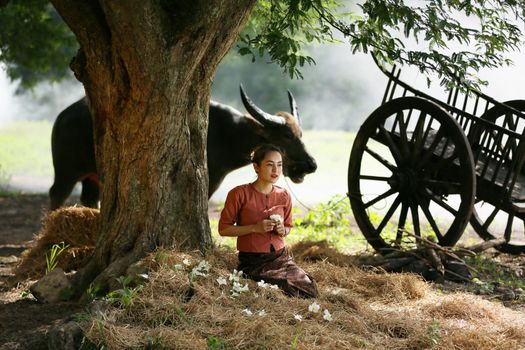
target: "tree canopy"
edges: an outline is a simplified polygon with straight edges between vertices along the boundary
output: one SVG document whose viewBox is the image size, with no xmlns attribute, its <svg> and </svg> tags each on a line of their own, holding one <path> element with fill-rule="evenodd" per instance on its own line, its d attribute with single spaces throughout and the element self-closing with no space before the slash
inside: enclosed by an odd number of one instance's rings
<svg viewBox="0 0 525 350">
<path fill-rule="evenodd" d="M 523 46 L 523 24 L 525 17 L 525 2 L 518 0 L 445 0 L 416 1 L 386 0 L 365 0 L 351 6 L 349 1 L 327 0 L 259 0 L 248 22 L 240 36 L 237 47 L 240 54 L 249 56 L 254 60 L 263 56 L 282 67 L 291 77 L 301 77 L 301 66 L 316 63 L 304 48 L 313 42 L 340 42 L 347 41 L 353 52 L 373 52 L 379 60 L 417 66 L 424 73 L 436 72 L 444 85 L 459 82 L 475 86 L 483 83 L 476 78 L 476 72 L 484 68 L 493 68 L 511 63 L 504 54 Z M 69 63 L 78 46 L 74 37 L 47 0 L 5 0 L 0 3 L 0 61 L 6 65 L 8 75 L 13 79 L 20 79 L 22 87 L 32 87 L 38 80 L 47 79 L 56 80 L 67 76 Z M 416 45 L 406 44 L 415 38 Z"/>
</svg>

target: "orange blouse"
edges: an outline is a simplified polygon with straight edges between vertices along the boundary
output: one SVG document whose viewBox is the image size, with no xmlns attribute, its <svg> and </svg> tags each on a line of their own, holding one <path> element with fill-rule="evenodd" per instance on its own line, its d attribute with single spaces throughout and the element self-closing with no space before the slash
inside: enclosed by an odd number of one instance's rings
<svg viewBox="0 0 525 350">
<path fill-rule="evenodd" d="M 228 227 L 235 225 L 242 226 L 255 224 L 265 219 L 268 219 L 270 215 L 277 214 L 281 215 L 285 227 L 292 228 L 292 219 L 291 214 L 292 204 L 290 195 L 286 189 L 273 185 L 272 191 L 268 194 L 260 193 L 251 183 L 234 187 L 227 195 L 226 201 L 219 220 L 219 232 Z M 268 232 L 257 232 L 237 237 L 237 249 L 242 252 L 267 253 L 272 251 L 271 246 L 276 251 L 282 249 L 285 245 L 284 239 L 274 231 Z"/>
</svg>

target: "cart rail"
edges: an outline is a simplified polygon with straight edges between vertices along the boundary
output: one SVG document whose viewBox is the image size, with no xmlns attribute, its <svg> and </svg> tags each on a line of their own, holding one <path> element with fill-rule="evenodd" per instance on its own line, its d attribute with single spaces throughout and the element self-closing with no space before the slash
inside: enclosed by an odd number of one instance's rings
<svg viewBox="0 0 525 350">
<path fill-rule="evenodd" d="M 525 176 L 522 171 L 525 158 L 525 141 L 523 143 L 525 127 L 525 113 L 480 92 L 472 89 L 467 89 L 463 91 L 459 88 L 450 89 L 446 103 L 415 88 L 400 79 L 401 69 L 395 66 L 389 71 L 379 64 L 377 59 L 373 57 L 380 70 L 389 78 L 386 86 L 381 105 L 399 97 L 414 96 L 426 99 L 435 103 L 448 112 L 457 122 L 468 138 L 473 154 L 478 182 L 477 196 L 489 202 L 507 207 L 520 213 L 525 212 L 525 205 L 518 203 L 525 202 Z M 487 118 L 487 112 L 496 111 L 501 115 L 505 115 L 505 119 L 500 125 Z M 392 125 L 392 133 L 397 125 Z"/>
</svg>

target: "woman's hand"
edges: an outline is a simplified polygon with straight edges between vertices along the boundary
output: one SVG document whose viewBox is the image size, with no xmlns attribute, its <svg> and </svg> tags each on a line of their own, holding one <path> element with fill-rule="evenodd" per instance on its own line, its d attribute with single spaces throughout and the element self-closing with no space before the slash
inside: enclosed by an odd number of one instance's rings
<svg viewBox="0 0 525 350">
<path fill-rule="evenodd" d="M 284 225 L 282 221 L 276 221 L 275 224 L 275 230 L 279 236 L 280 235 L 282 237 L 286 236 L 286 230 Z"/>
<path fill-rule="evenodd" d="M 268 219 L 265 219 L 256 224 L 255 227 L 254 232 L 269 232 L 273 230 L 276 225 L 276 222 L 272 220 Z"/>
</svg>

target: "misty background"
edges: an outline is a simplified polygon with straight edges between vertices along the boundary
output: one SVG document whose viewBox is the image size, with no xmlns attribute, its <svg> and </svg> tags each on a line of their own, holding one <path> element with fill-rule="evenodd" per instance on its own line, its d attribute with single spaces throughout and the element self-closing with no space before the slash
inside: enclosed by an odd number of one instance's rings
<svg viewBox="0 0 525 350">
<path fill-rule="evenodd" d="M 270 64 L 263 58 L 259 58 L 252 64 L 250 57 L 240 57 L 234 48 L 220 65 L 213 83 L 212 99 L 229 105 L 241 111 L 245 111 L 239 96 L 239 84 L 243 84 L 248 94 L 257 105 L 269 113 L 274 113 L 281 110 L 289 111 L 287 89 L 293 93 L 297 102 L 305 133 L 304 140 L 308 150 L 317 158 L 319 167 L 317 173 L 307 176 L 304 183 L 299 185 L 281 179 L 281 186 L 287 187 L 296 195 L 296 199 L 309 203 L 326 200 L 336 194 L 346 194 L 346 170 L 353 134 L 372 111 L 379 106 L 387 80 L 374 63 L 370 55 L 352 54 L 348 45 L 343 44 L 327 44 L 309 48 L 309 53 L 316 61 L 316 66 L 306 66 L 301 69 L 304 79 L 290 79 L 277 64 Z M 0 69 L 0 131 L 13 121 L 26 120 L 45 120 L 52 123 L 59 112 L 84 95 L 83 86 L 73 78 L 59 83 L 41 83 L 32 91 L 18 91 L 18 83 L 9 81 L 3 69 Z M 480 72 L 480 77 L 491 84 L 482 91 L 500 101 L 525 98 L 525 53 L 514 53 L 509 55 L 515 66 Z M 52 183 L 52 175 L 35 177 L 24 174 L 9 174 L 11 189 L 46 193 Z M 308 144 L 309 131 L 329 130 L 341 132 L 325 134 L 333 143 L 334 137 L 341 142 L 331 153 L 335 159 L 319 159 L 315 153 L 323 144 Z M 238 184 L 255 180 L 253 170 L 248 166 L 229 175 L 211 199 L 219 202 L 224 200 L 228 190 Z M 425 76 L 410 68 L 404 68 L 400 78 L 416 88 L 437 97 L 445 95 L 437 80 L 428 90 Z M 49 174 L 53 174 L 52 165 L 49 160 Z M 47 150 L 50 160 L 50 143 Z"/>
</svg>

